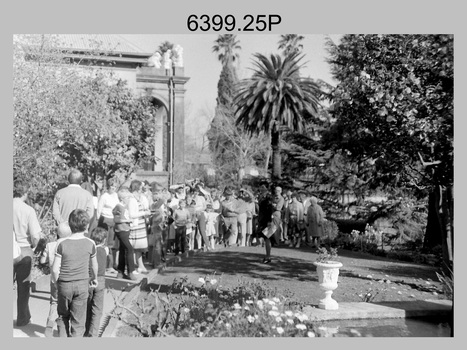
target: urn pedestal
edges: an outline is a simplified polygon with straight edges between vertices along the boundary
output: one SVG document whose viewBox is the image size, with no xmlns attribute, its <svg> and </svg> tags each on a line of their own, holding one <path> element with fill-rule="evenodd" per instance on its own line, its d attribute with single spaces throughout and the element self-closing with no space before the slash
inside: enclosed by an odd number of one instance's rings
<svg viewBox="0 0 467 350">
<path fill-rule="evenodd" d="M 327 310 L 338 310 L 338 304 L 336 300 L 332 299 L 331 295 L 338 286 L 337 282 L 339 273 L 339 268 L 343 266 L 342 263 L 334 261 L 325 262 L 314 262 L 314 264 L 317 268 L 318 275 L 320 288 L 325 291 L 325 297 L 321 299 L 318 305 L 319 308 Z"/>
</svg>

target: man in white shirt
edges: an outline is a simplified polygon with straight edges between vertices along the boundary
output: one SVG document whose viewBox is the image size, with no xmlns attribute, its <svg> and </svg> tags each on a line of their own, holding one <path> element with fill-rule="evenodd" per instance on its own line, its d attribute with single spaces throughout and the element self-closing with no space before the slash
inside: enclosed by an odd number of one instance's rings
<svg viewBox="0 0 467 350">
<path fill-rule="evenodd" d="M 29 308 L 29 303 L 31 274 L 33 258 L 34 254 L 33 250 L 37 245 L 41 237 L 41 228 L 35 210 L 24 202 L 28 199 L 28 188 L 25 182 L 19 181 L 14 182 L 13 201 L 13 231 L 15 239 L 21 250 L 21 254 L 18 259 L 14 262 L 14 278 L 17 284 L 17 319 L 16 326 L 19 327 L 29 324 L 31 320 L 31 316 Z"/>
<path fill-rule="evenodd" d="M 83 177 L 81 171 L 74 169 L 69 172 L 68 179 L 69 185 L 56 193 L 53 204 L 53 216 L 58 226 L 61 222 L 67 222 L 72 211 L 76 209 L 81 209 L 86 211 L 91 219 L 94 215 L 95 208 L 92 195 L 80 186 Z"/>
</svg>

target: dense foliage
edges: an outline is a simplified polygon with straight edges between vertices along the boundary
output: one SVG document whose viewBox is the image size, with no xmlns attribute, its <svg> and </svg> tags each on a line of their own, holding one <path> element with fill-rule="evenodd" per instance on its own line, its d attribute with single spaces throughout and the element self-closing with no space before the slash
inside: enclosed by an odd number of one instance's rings
<svg viewBox="0 0 467 350">
<path fill-rule="evenodd" d="M 65 59 L 67 53 L 60 49 L 60 42 L 53 36 L 14 36 L 13 89 L 14 117 L 13 121 L 14 163 L 14 177 L 23 177 L 31 184 L 33 192 L 52 195 L 58 183 L 65 181 L 63 175 L 67 173 L 70 167 L 77 167 L 92 181 L 109 177 L 116 174 L 125 177 L 153 155 L 155 129 L 154 124 L 155 108 L 149 99 L 135 97 L 124 81 L 117 79 L 109 70 L 80 66 Z"/>
<path fill-rule="evenodd" d="M 409 187 L 414 190 L 437 185 L 451 186 L 453 179 L 453 37 L 448 35 L 345 35 L 338 46 L 328 42 L 332 72 L 339 83 L 333 94 L 332 113 L 337 119 L 328 138 L 338 142 L 338 146 L 345 151 L 350 158 L 372 165 L 370 185 L 377 186 L 385 184 L 395 187 Z M 427 163 L 439 161 L 441 165 L 433 171 L 423 172 L 421 158 Z"/>
<path fill-rule="evenodd" d="M 452 35 L 344 35 L 339 45 L 328 42 L 332 73 L 339 83 L 334 91 L 331 112 L 337 120 L 324 140 L 330 147 L 341 150 L 343 155 L 358 165 L 355 169 L 355 176 L 363 180 L 369 188 L 380 187 L 406 189 L 422 198 L 430 192 L 428 224 L 425 242 L 428 247 L 443 243 L 446 262 L 452 259 L 453 222 L 452 218 L 453 202 L 452 188 L 453 184 L 453 103 L 454 75 L 453 56 L 454 44 Z"/>
</svg>

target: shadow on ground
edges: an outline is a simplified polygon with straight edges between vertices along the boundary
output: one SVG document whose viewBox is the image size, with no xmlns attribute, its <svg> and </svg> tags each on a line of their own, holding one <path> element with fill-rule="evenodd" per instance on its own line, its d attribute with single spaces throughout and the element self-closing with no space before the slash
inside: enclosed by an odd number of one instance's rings
<svg viewBox="0 0 467 350">
<path fill-rule="evenodd" d="M 222 251 L 197 255 L 190 259 L 177 264 L 176 269 L 179 270 L 188 267 L 194 272 L 202 276 L 211 274 L 215 271 L 217 276 L 222 274 L 227 277 L 240 276 L 250 279 L 261 279 L 264 281 L 280 280 L 309 281 L 317 281 L 315 272 L 316 268 L 310 261 L 301 259 L 283 256 L 273 256 L 271 264 L 266 264 L 262 263 L 264 255 L 256 252 L 238 251 Z M 164 271 L 163 274 L 167 274 L 170 271 Z"/>
</svg>

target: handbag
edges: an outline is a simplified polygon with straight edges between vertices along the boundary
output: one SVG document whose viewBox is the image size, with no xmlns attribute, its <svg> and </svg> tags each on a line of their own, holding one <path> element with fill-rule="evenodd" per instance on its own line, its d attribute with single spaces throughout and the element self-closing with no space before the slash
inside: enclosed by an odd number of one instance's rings
<svg viewBox="0 0 467 350">
<path fill-rule="evenodd" d="M 267 226 L 262 232 L 265 237 L 269 238 L 276 232 L 277 228 L 275 224 L 271 224 Z"/>
</svg>

